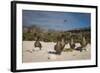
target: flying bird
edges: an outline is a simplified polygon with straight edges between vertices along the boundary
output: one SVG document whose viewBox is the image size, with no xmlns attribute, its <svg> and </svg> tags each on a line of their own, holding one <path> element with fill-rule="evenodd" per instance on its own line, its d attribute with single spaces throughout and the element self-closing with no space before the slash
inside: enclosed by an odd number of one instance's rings
<svg viewBox="0 0 100 73">
<path fill-rule="evenodd" d="M 67 22 L 67 20 L 64 20 L 64 22 Z"/>
</svg>

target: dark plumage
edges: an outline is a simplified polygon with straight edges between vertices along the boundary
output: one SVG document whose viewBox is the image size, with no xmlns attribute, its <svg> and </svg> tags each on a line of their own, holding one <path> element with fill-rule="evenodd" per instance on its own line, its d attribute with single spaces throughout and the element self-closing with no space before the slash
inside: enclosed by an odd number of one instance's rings
<svg viewBox="0 0 100 73">
<path fill-rule="evenodd" d="M 60 55 L 62 50 L 62 46 L 60 42 L 56 42 L 58 43 L 54 46 L 54 50 L 57 52 L 55 53 Z"/>
<path fill-rule="evenodd" d="M 73 43 L 74 44 L 70 44 L 70 47 L 73 49 L 75 49 L 75 44 Z"/>
<path fill-rule="evenodd" d="M 39 40 L 41 38 L 37 37 L 35 43 L 34 42 L 34 47 L 39 47 L 41 51 L 42 46 Z"/>
<path fill-rule="evenodd" d="M 77 50 L 81 52 L 82 52 L 82 47 L 80 47 L 82 46 L 78 47 L 74 50 Z"/>
<path fill-rule="evenodd" d="M 41 51 L 42 46 L 40 42 L 38 41 L 37 40 L 34 44 L 35 47 L 39 47 Z"/>
<path fill-rule="evenodd" d="M 60 55 L 64 48 L 66 43 L 65 42 L 63 38 L 62 37 L 61 41 L 57 41 L 57 43 L 54 47 L 54 50 L 57 52 L 55 53 Z"/>
</svg>

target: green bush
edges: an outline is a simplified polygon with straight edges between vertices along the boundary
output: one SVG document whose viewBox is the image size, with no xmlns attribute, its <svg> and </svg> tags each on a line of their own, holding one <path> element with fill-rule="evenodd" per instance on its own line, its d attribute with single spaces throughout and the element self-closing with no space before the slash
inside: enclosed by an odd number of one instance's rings
<svg viewBox="0 0 100 73">
<path fill-rule="evenodd" d="M 23 40 L 32 41 L 34 40 L 35 41 L 38 36 L 40 41 L 49 42 L 56 42 L 61 39 L 62 36 L 67 42 L 71 42 L 71 40 L 72 38 L 74 42 L 78 42 L 83 43 L 83 38 L 84 36 L 87 43 L 91 43 L 91 35 L 90 31 L 80 32 L 79 33 L 73 32 L 75 33 L 71 32 L 66 32 L 68 31 L 64 32 L 54 31 L 55 32 L 48 31 L 46 32 L 40 31 L 36 32 L 23 32 Z M 59 36 L 59 40 L 58 38 Z"/>
</svg>

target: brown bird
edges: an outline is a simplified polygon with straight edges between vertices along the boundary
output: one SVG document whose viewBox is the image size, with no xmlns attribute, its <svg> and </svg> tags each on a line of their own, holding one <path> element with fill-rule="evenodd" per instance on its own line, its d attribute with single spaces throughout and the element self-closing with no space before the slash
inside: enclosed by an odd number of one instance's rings
<svg viewBox="0 0 100 73">
<path fill-rule="evenodd" d="M 35 47 L 39 47 L 41 51 L 42 46 L 39 40 L 39 37 L 38 37 L 34 44 Z"/>
</svg>

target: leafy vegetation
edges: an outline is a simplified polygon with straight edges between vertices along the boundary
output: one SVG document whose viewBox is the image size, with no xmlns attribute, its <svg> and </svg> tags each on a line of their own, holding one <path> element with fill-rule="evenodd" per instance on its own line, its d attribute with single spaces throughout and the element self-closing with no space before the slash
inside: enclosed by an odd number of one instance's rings
<svg viewBox="0 0 100 73">
<path fill-rule="evenodd" d="M 36 40 L 36 39 L 38 36 L 40 41 L 49 42 L 57 42 L 58 39 L 56 38 L 61 37 L 66 38 L 64 39 L 68 42 L 72 42 L 71 41 L 73 38 L 73 42 L 80 42 L 81 44 L 86 43 L 91 43 L 91 35 L 90 28 L 76 29 L 68 31 L 62 31 L 48 30 L 40 28 L 36 26 L 30 26 L 32 27 L 24 26 L 23 27 L 23 40 L 30 41 Z"/>
</svg>

